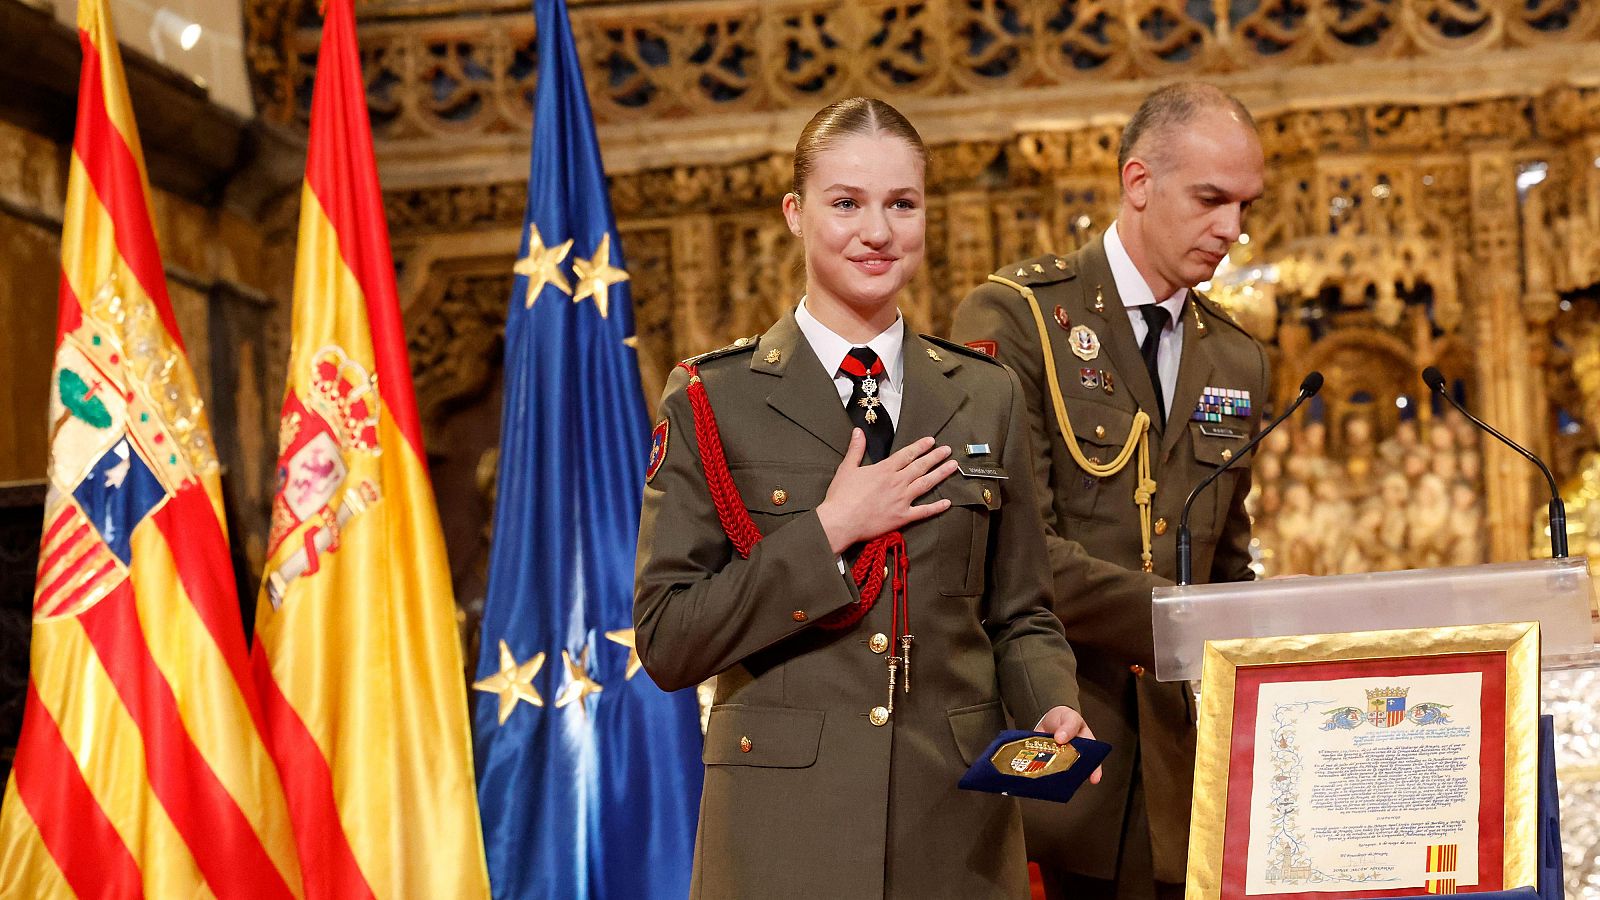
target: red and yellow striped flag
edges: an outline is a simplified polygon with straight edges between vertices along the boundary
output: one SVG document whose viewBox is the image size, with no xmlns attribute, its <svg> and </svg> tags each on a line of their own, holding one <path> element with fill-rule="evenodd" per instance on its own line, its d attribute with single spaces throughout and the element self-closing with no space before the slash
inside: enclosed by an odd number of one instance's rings
<svg viewBox="0 0 1600 900">
<path fill-rule="evenodd" d="M 1458 851 L 1458 844 L 1447 844 L 1445 845 L 1428 845 L 1427 852 L 1426 872 L 1433 873 L 1453 872 L 1457 869 Z"/>
<path fill-rule="evenodd" d="M 207 421 L 169 300 L 150 211 L 146 172 L 106 0 L 81 0 L 77 14 L 83 58 L 65 212 L 50 434 L 49 489 L 34 603 L 30 675 L 22 733 L 0 813 L 0 883 L 9 897 L 298 897 L 301 883 L 282 790 L 261 736 L 265 719 L 252 682 L 221 513 L 220 484 Z"/>
<path fill-rule="evenodd" d="M 374 157 L 351 0 L 328 0 L 314 91 L 295 276 L 292 348 L 280 428 L 278 478 L 265 576 L 258 604 L 254 668 L 269 720 L 270 745 L 282 771 L 310 897 L 469 898 L 489 895 L 475 792 L 462 664 L 449 571 L 425 460 Z"/>
</svg>

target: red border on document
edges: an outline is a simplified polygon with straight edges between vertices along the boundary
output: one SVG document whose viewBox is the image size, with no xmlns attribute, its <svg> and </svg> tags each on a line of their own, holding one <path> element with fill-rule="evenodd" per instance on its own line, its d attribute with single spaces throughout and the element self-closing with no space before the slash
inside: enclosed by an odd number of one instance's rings
<svg viewBox="0 0 1600 900">
<path fill-rule="evenodd" d="M 1235 671 L 1234 712 L 1230 753 L 1221 892 L 1223 897 L 1245 897 L 1246 858 L 1250 825 L 1255 729 L 1260 686 L 1265 683 L 1329 680 L 1368 677 L 1398 677 L 1429 674 L 1481 673 L 1482 744 L 1480 749 L 1479 884 L 1459 887 L 1457 893 L 1476 893 L 1502 890 L 1503 868 L 1493 863 L 1503 858 L 1505 811 L 1505 722 L 1507 657 L 1503 651 L 1344 661 L 1240 666 Z M 1340 900 L 1344 898 L 1416 897 L 1425 890 L 1421 886 L 1387 890 L 1323 891 L 1248 895 L 1253 900 Z"/>
</svg>

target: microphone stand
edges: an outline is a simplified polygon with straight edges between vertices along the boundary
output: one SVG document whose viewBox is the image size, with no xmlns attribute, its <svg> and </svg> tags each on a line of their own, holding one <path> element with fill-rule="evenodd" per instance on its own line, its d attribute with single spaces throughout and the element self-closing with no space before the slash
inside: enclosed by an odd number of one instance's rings
<svg viewBox="0 0 1600 900">
<path fill-rule="evenodd" d="M 1531 452 L 1472 414 L 1446 390 L 1444 378 L 1437 368 L 1430 366 L 1424 370 L 1422 377 L 1427 386 L 1472 423 L 1536 465 L 1547 480 L 1551 495 L 1548 510 L 1552 551 L 1552 558 L 1559 559 L 1569 557 L 1565 507 L 1552 472 L 1542 460 Z"/>
</svg>

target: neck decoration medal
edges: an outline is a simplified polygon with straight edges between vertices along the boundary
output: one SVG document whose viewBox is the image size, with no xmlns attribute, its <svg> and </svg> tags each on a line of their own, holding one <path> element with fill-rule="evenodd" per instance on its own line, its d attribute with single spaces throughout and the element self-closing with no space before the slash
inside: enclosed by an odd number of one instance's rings
<svg viewBox="0 0 1600 900">
<path fill-rule="evenodd" d="M 882 406 L 881 399 L 877 396 L 878 384 L 874 376 L 869 374 L 862 380 L 861 385 L 864 396 L 857 403 L 866 409 L 864 417 L 867 424 L 874 424 L 877 420 L 876 409 Z"/>
</svg>

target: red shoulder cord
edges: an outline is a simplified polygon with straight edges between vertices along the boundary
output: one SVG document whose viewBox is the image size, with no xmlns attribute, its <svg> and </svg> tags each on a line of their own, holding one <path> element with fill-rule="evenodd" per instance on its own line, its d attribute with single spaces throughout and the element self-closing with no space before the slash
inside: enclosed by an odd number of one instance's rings
<svg viewBox="0 0 1600 900">
<path fill-rule="evenodd" d="M 687 392 L 692 409 L 696 438 L 708 485 L 719 520 L 726 534 L 741 557 L 747 558 L 762 536 L 749 514 L 730 472 L 717 423 L 697 367 L 689 363 L 679 363 L 690 376 Z M 908 592 L 909 563 L 903 536 L 898 530 L 878 537 L 866 544 L 850 572 L 859 590 L 860 600 L 830 614 L 816 623 L 821 627 L 832 630 L 848 628 L 859 622 L 873 606 L 889 573 L 886 561 L 891 552 L 894 556 L 892 587 L 893 607 L 891 648 L 909 649 L 910 635 Z"/>
</svg>

